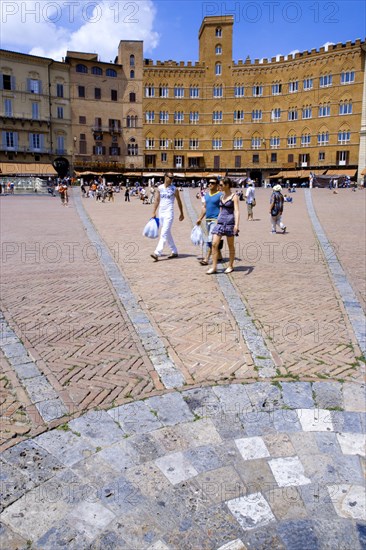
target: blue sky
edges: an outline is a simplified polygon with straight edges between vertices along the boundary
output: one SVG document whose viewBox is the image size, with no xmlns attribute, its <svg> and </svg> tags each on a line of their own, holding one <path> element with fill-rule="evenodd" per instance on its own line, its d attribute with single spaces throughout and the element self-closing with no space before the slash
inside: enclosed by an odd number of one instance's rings
<svg viewBox="0 0 366 550">
<path fill-rule="evenodd" d="M 154 60 L 198 61 L 198 33 L 203 17 L 210 15 L 234 15 L 233 60 L 252 58 L 273 57 L 279 54 L 286 55 L 294 51 L 303 51 L 320 47 L 327 43 L 345 42 L 359 38 L 366 40 L 366 4 L 363 0 L 319 1 L 315 0 L 287 1 L 277 0 L 217 1 L 123 0 L 1 0 L 1 48 L 61 59 L 65 54 L 67 49 L 99 53 L 102 61 L 114 60 L 120 39 L 144 40 L 144 55 Z"/>
</svg>

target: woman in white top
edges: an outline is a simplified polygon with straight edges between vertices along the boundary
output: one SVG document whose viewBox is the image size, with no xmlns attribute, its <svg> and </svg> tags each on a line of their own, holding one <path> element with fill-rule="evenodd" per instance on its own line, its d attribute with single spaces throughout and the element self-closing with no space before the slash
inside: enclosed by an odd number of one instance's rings
<svg viewBox="0 0 366 550">
<path fill-rule="evenodd" d="M 247 210 L 248 214 L 247 221 L 253 221 L 253 206 L 255 206 L 255 188 L 252 180 L 251 179 L 248 183 L 248 187 L 246 191 L 246 196 Z"/>
<path fill-rule="evenodd" d="M 174 219 L 174 201 L 176 197 L 180 212 L 179 221 L 184 220 L 183 207 L 179 192 L 172 184 L 173 178 L 173 174 L 169 171 L 165 176 L 164 183 L 157 188 L 156 196 L 156 200 L 154 204 L 153 217 L 156 217 L 157 211 L 159 219 L 161 232 L 159 241 L 154 253 L 150 255 L 156 262 L 162 254 L 165 244 L 169 246 L 171 253 L 168 257 L 169 259 L 178 257 L 178 252 L 171 233 L 171 229 Z"/>
</svg>

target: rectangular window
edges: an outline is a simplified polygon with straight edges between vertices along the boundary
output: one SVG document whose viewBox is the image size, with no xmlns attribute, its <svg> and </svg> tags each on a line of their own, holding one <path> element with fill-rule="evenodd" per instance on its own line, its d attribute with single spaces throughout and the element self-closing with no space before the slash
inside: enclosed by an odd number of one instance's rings
<svg viewBox="0 0 366 550">
<path fill-rule="evenodd" d="M 29 145 L 30 143 L 30 149 L 34 151 L 40 151 L 42 147 L 43 137 L 43 135 L 41 134 L 35 133 L 31 133 L 30 136 L 30 140 Z"/>
<path fill-rule="evenodd" d="M 63 119 L 64 117 L 64 108 L 59 106 L 57 108 L 57 118 L 59 119 Z"/>
<path fill-rule="evenodd" d="M 65 137 L 63 136 L 57 136 L 57 147 L 56 154 L 62 155 L 60 154 L 65 154 Z"/>
<path fill-rule="evenodd" d="M 95 119 L 94 126 L 94 130 L 99 131 L 103 130 L 102 129 L 102 119 L 100 117 L 96 117 Z"/>
<path fill-rule="evenodd" d="M 349 151 L 337 151 L 336 155 L 337 159 L 337 165 L 342 166 L 349 164 Z"/>
<path fill-rule="evenodd" d="M 13 111 L 12 100 L 10 99 L 4 99 L 4 112 L 6 117 L 9 117 L 13 116 Z"/>
<path fill-rule="evenodd" d="M 212 116 L 212 120 L 214 124 L 218 124 L 222 123 L 222 119 L 223 115 L 222 116 L 222 111 L 214 111 Z"/>
<path fill-rule="evenodd" d="M 352 114 L 352 110 L 353 110 L 352 106 L 352 102 L 342 102 L 339 107 L 339 114 L 342 115 L 348 114 Z"/>
<path fill-rule="evenodd" d="M 145 114 L 145 119 L 147 123 L 153 123 L 155 119 L 155 115 L 154 111 L 147 111 Z"/>
<path fill-rule="evenodd" d="M 320 161 L 325 161 L 325 152 L 319 152 L 318 159 Z"/>
<path fill-rule="evenodd" d="M 273 148 L 279 148 L 280 146 L 280 137 L 278 136 L 272 136 L 270 139 L 270 147 Z"/>
<path fill-rule="evenodd" d="M 253 137 L 252 140 L 251 145 L 252 149 L 257 149 L 261 148 L 262 143 L 262 139 L 259 137 Z"/>
<path fill-rule="evenodd" d="M 161 153 L 161 161 L 162 163 L 166 163 L 167 161 L 167 153 L 165 152 L 163 153 Z"/>
<path fill-rule="evenodd" d="M 195 111 L 196 112 L 190 112 L 190 123 L 193 124 L 197 124 L 199 121 L 199 112 Z"/>
<path fill-rule="evenodd" d="M 109 132 L 113 133 L 114 132 L 120 132 L 121 130 L 121 121 L 118 119 L 109 119 Z"/>
<path fill-rule="evenodd" d="M 321 117 L 326 117 L 330 116 L 330 105 L 323 105 L 319 107 L 318 116 Z"/>
<path fill-rule="evenodd" d="M 241 137 L 235 137 L 233 143 L 233 148 L 236 149 L 243 149 L 243 138 Z"/>
<path fill-rule="evenodd" d="M 101 88 L 95 88 L 94 91 L 94 97 L 96 100 L 100 100 L 101 98 Z"/>
<path fill-rule="evenodd" d="M 36 102 L 32 103 L 32 119 L 34 120 L 38 120 L 40 117 L 40 104 Z"/>
<path fill-rule="evenodd" d="M 223 89 L 221 85 L 219 86 L 214 86 L 213 91 L 213 96 L 214 98 L 223 97 Z"/>
<path fill-rule="evenodd" d="M 189 140 L 189 148 L 192 150 L 197 150 L 199 147 L 199 142 L 198 138 L 193 138 Z"/>
<path fill-rule="evenodd" d="M 111 101 L 117 101 L 118 99 L 118 97 L 117 90 L 113 90 L 112 88 L 111 93 Z"/>
<path fill-rule="evenodd" d="M 271 163 L 276 163 L 277 161 L 277 153 L 271 153 Z"/>
<path fill-rule="evenodd" d="M 183 145 L 184 143 L 182 138 L 176 138 L 174 141 L 174 148 L 177 149 L 183 149 Z"/>
<path fill-rule="evenodd" d="M 93 154 L 96 155 L 103 155 L 104 153 L 104 147 L 101 145 L 95 145 L 93 148 Z"/>
<path fill-rule="evenodd" d="M 239 155 L 235 155 L 235 160 L 234 158 L 235 164 L 235 168 L 241 168 L 241 156 Z"/>
<path fill-rule="evenodd" d="M 295 81 L 289 82 L 289 93 L 294 93 L 298 92 L 298 82 L 297 80 Z"/>
<path fill-rule="evenodd" d="M 350 131 L 342 131 L 338 133 L 338 143 L 343 144 L 350 142 Z"/>
<path fill-rule="evenodd" d="M 10 75 L 2 75 L 2 82 L 1 82 L 3 91 L 4 90 L 15 90 L 15 77 L 14 77 Z M 0 87 L 1 89 L 1 85 Z"/>
<path fill-rule="evenodd" d="M 179 111 L 174 113 L 174 123 L 177 124 L 182 124 L 184 119 L 184 113 L 181 111 Z"/>
<path fill-rule="evenodd" d="M 310 163 L 310 155 L 308 154 L 300 154 L 299 157 L 299 163 L 301 167 L 307 167 Z"/>
<path fill-rule="evenodd" d="M 168 96 L 168 88 L 167 86 L 163 86 L 159 88 L 159 97 L 163 97 L 167 98 Z"/>
<path fill-rule="evenodd" d="M 57 97 L 62 98 L 64 97 L 64 88 L 63 84 L 58 83 L 56 86 L 56 93 Z"/>
<path fill-rule="evenodd" d="M 236 123 L 240 123 L 244 121 L 244 111 L 242 110 L 238 110 L 234 111 L 234 122 Z"/>
<path fill-rule="evenodd" d="M 296 145 L 297 140 L 296 136 L 292 135 L 287 137 L 287 143 L 288 147 L 295 147 Z"/>
<path fill-rule="evenodd" d="M 110 150 L 109 152 L 110 156 L 119 156 L 120 154 L 120 148 L 117 146 L 112 146 L 111 148 L 110 146 Z"/>
<path fill-rule="evenodd" d="M 263 95 L 263 86 L 261 85 L 256 85 L 252 87 L 252 93 L 253 97 L 259 97 Z"/>
<path fill-rule="evenodd" d="M 274 83 L 276 84 L 272 84 L 272 95 L 280 95 L 282 92 L 282 84 L 280 83 Z"/>
<path fill-rule="evenodd" d="M 147 138 L 146 141 L 146 149 L 154 149 L 155 145 L 155 143 L 154 138 Z"/>
<path fill-rule="evenodd" d="M 190 98 L 198 98 L 199 96 L 199 88 L 196 86 L 191 86 L 190 89 Z"/>
<path fill-rule="evenodd" d="M 27 84 L 28 82 L 28 92 L 36 94 L 38 94 L 42 93 L 41 90 L 41 82 L 40 80 L 32 79 L 28 79 Z"/>
<path fill-rule="evenodd" d="M 212 147 L 215 151 L 216 150 L 222 149 L 222 139 L 220 138 L 214 138 L 212 141 Z"/>
<path fill-rule="evenodd" d="M 332 75 L 323 75 L 325 76 L 321 76 L 319 80 L 319 86 L 322 87 L 328 87 L 332 85 Z"/>
<path fill-rule="evenodd" d="M 318 135 L 318 145 L 325 145 L 329 144 L 329 132 L 323 132 L 319 134 Z"/>
<path fill-rule="evenodd" d="M 177 87 L 174 87 L 174 97 L 177 98 L 183 98 L 184 96 L 184 88 L 179 86 L 175 86 Z"/>
<path fill-rule="evenodd" d="M 86 124 L 86 117 L 84 116 L 79 116 L 79 124 Z"/>
<path fill-rule="evenodd" d="M 234 87 L 234 97 L 244 97 L 244 86 L 240 85 Z"/>
<path fill-rule="evenodd" d="M 87 154 L 87 143 L 85 138 L 85 134 L 80 134 L 79 147 L 79 154 Z"/>
<path fill-rule="evenodd" d="M 253 154 L 252 156 L 252 160 L 253 164 L 258 164 L 259 162 L 259 155 L 257 154 Z"/>
<path fill-rule="evenodd" d="M 311 140 L 311 135 L 309 134 L 303 134 L 301 137 L 301 145 L 305 147 L 306 147 L 310 146 Z"/>
<path fill-rule="evenodd" d="M 262 111 L 260 110 L 253 110 L 252 113 L 252 120 L 255 121 L 262 120 Z"/>
<path fill-rule="evenodd" d="M 13 150 L 17 148 L 18 142 L 18 136 L 17 132 L 3 131 L 2 134 L 3 148 Z"/>
<path fill-rule="evenodd" d="M 81 98 L 85 98 L 85 87 L 83 86 L 78 86 L 78 97 Z"/>
<path fill-rule="evenodd" d="M 342 72 L 341 75 L 341 84 L 346 84 L 353 83 L 355 79 L 355 72 L 353 71 L 349 71 L 347 72 Z"/>
<path fill-rule="evenodd" d="M 290 110 L 288 113 L 288 120 L 290 121 L 297 120 L 298 118 L 298 114 L 297 110 Z"/>
<path fill-rule="evenodd" d="M 169 147 L 169 140 L 167 138 L 163 138 L 159 140 L 159 145 L 160 149 L 168 149 Z"/>
<path fill-rule="evenodd" d="M 271 114 L 271 120 L 276 121 L 276 120 L 280 120 L 281 114 L 281 109 L 279 108 L 274 108 L 276 109 L 272 109 Z"/>
<path fill-rule="evenodd" d="M 309 90 L 313 88 L 313 79 L 311 78 L 305 78 L 303 82 L 303 89 L 305 90 Z"/>
<path fill-rule="evenodd" d="M 312 117 L 312 108 L 307 106 L 308 107 L 304 107 L 302 111 L 302 118 L 305 119 L 311 119 Z"/>
<path fill-rule="evenodd" d="M 145 97 L 154 97 L 155 95 L 155 91 L 154 86 L 146 86 L 145 89 Z"/>
<path fill-rule="evenodd" d="M 169 119 L 169 115 L 168 111 L 160 111 L 159 116 L 159 121 L 161 124 L 165 124 L 168 123 Z"/>
</svg>

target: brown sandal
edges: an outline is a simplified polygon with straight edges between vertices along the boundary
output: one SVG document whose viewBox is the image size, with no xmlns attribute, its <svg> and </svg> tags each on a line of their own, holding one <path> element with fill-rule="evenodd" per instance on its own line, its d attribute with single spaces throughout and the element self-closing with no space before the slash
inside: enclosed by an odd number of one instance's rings
<svg viewBox="0 0 366 550">
<path fill-rule="evenodd" d="M 204 260 L 201 260 L 199 261 L 200 265 L 205 266 L 209 265 L 208 264 L 208 263 L 207 261 L 203 259 Z"/>
</svg>

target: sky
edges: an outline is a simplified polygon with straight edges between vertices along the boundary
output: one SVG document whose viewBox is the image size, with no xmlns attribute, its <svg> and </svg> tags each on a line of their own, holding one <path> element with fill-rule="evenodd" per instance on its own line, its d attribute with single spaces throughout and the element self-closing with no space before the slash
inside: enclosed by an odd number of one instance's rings
<svg viewBox="0 0 366 550">
<path fill-rule="evenodd" d="M 0 48 L 61 60 L 68 50 L 98 53 L 101 61 L 115 61 L 119 40 L 144 40 L 144 56 L 154 60 L 198 61 L 198 33 L 203 17 L 211 15 L 234 15 L 233 60 L 268 58 L 321 47 L 326 44 L 366 39 L 366 2 L 362 0 L 306 0 L 294 1 L 272 0 L 222 1 L 120 0 L 3 0 L 0 4 Z"/>
</svg>

